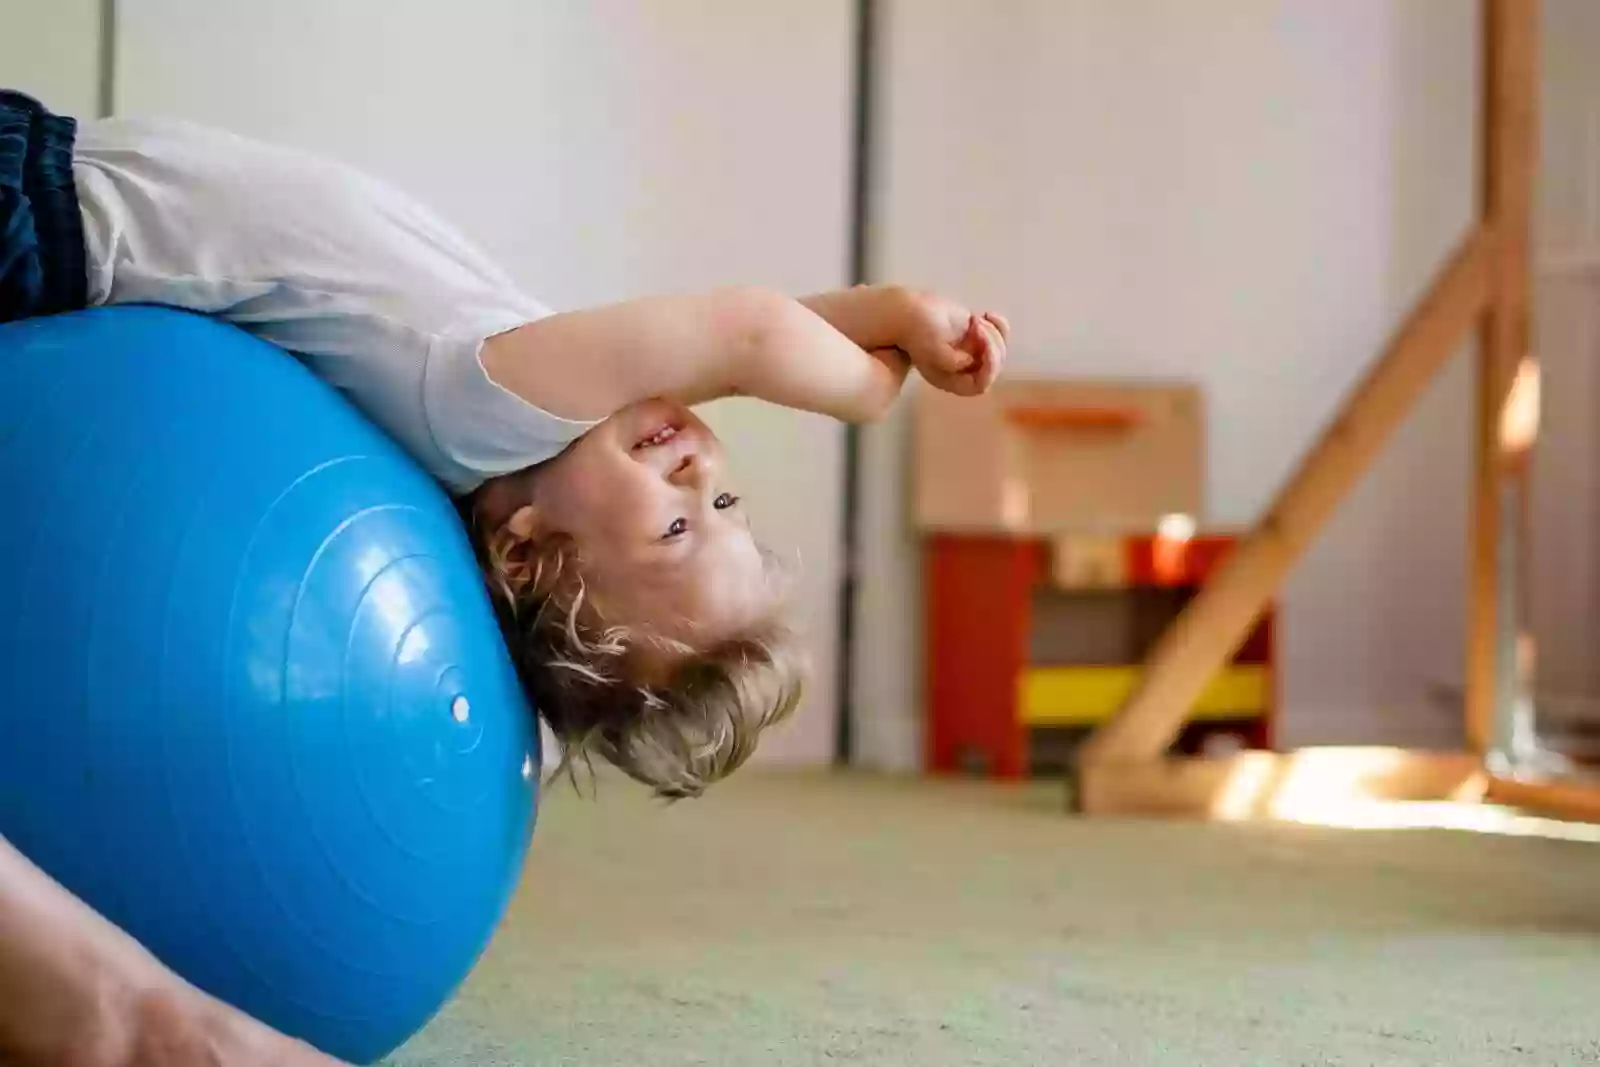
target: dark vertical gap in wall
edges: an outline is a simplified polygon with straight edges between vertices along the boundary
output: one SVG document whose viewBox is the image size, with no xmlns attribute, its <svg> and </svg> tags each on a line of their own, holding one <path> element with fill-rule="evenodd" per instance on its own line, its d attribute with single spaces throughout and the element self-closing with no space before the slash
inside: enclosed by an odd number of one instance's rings
<svg viewBox="0 0 1600 1067">
<path fill-rule="evenodd" d="M 97 61 L 97 106 L 100 117 L 108 117 L 114 113 L 114 100 L 117 46 L 117 0 L 100 0 L 99 11 L 99 39 Z"/>
<path fill-rule="evenodd" d="M 860 566 L 860 532 L 861 428 L 852 424 L 845 427 L 842 523 L 842 568 L 838 628 L 837 716 L 834 752 L 836 764 L 848 766 L 855 760 L 856 742 L 854 689 L 856 670 L 856 613 Z M 852 140 L 849 236 L 849 280 L 852 285 L 869 281 L 869 212 L 877 5 L 876 0 L 856 0 L 854 34 L 854 106 Z"/>
</svg>

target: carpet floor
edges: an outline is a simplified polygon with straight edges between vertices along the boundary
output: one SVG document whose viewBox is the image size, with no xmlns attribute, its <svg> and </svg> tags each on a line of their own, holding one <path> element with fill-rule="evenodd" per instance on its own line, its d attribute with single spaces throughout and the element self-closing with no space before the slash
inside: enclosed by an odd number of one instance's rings
<svg viewBox="0 0 1600 1067">
<path fill-rule="evenodd" d="M 1061 812 L 1055 790 L 875 778 L 745 772 L 704 799 L 663 808 L 620 779 L 602 781 L 597 800 L 553 788 L 546 796 L 523 884 L 492 946 L 457 998 L 390 1061 L 398 1067 L 430 1065 L 975 1065 L 1355 1065 L 1600 1064 L 1600 846 L 1576 841 L 1427 830 L 1385 831 L 1075 819 Z"/>
</svg>

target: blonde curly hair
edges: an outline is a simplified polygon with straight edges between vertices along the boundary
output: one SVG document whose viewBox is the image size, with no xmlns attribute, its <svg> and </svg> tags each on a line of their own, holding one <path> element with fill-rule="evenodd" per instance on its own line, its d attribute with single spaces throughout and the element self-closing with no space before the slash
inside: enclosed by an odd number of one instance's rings
<svg viewBox="0 0 1600 1067">
<path fill-rule="evenodd" d="M 527 696 L 563 749 L 556 775 L 566 774 L 576 785 L 579 764 L 591 771 L 597 756 L 666 799 L 696 797 L 748 761 L 764 731 L 790 716 L 801 699 L 810 664 L 797 631 L 787 621 L 787 601 L 778 594 L 763 617 L 744 630 L 703 647 L 672 641 L 638 628 L 607 622 L 588 594 L 579 546 L 562 534 L 520 538 L 505 523 L 483 532 L 470 500 L 461 504 L 500 619 L 502 632 Z M 783 570 L 767 552 L 768 571 L 778 591 Z"/>
</svg>

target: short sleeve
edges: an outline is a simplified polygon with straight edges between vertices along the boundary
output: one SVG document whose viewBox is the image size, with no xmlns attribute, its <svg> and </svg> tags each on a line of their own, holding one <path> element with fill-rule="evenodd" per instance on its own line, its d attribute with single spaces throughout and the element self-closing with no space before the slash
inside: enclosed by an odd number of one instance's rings
<svg viewBox="0 0 1600 1067">
<path fill-rule="evenodd" d="M 423 405 L 436 447 L 456 472 L 447 479 L 458 492 L 469 491 L 489 478 L 521 470 L 553 458 L 599 421 L 576 421 L 556 416 L 514 394 L 492 380 L 480 359 L 486 339 L 527 320 L 521 319 L 503 325 L 497 324 L 437 337 L 429 353 L 423 387 Z"/>
</svg>

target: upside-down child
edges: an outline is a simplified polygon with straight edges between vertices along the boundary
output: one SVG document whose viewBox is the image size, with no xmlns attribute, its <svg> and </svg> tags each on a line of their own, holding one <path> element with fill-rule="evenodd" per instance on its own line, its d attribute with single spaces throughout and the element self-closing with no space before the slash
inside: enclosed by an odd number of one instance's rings
<svg viewBox="0 0 1600 1067">
<path fill-rule="evenodd" d="M 114 119 L 76 122 L 19 93 L 0 91 L 0 321 L 118 303 L 154 303 L 217 316 L 294 353 L 404 447 L 453 494 L 470 526 L 522 682 L 570 760 L 600 756 L 666 797 L 695 796 L 748 758 L 761 732 L 797 704 L 806 670 L 799 639 L 787 622 L 780 570 L 753 538 L 715 437 L 690 409 L 715 398 L 743 395 L 856 423 L 879 419 L 895 400 L 911 367 L 935 387 L 966 396 L 987 391 L 1004 362 L 1009 329 L 1005 318 L 895 286 L 867 286 L 797 298 L 745 287 L 555 313 L 530 297 L 455 230 L 398 191 L 340 164 L 181 121 Z"/>
</svg>

